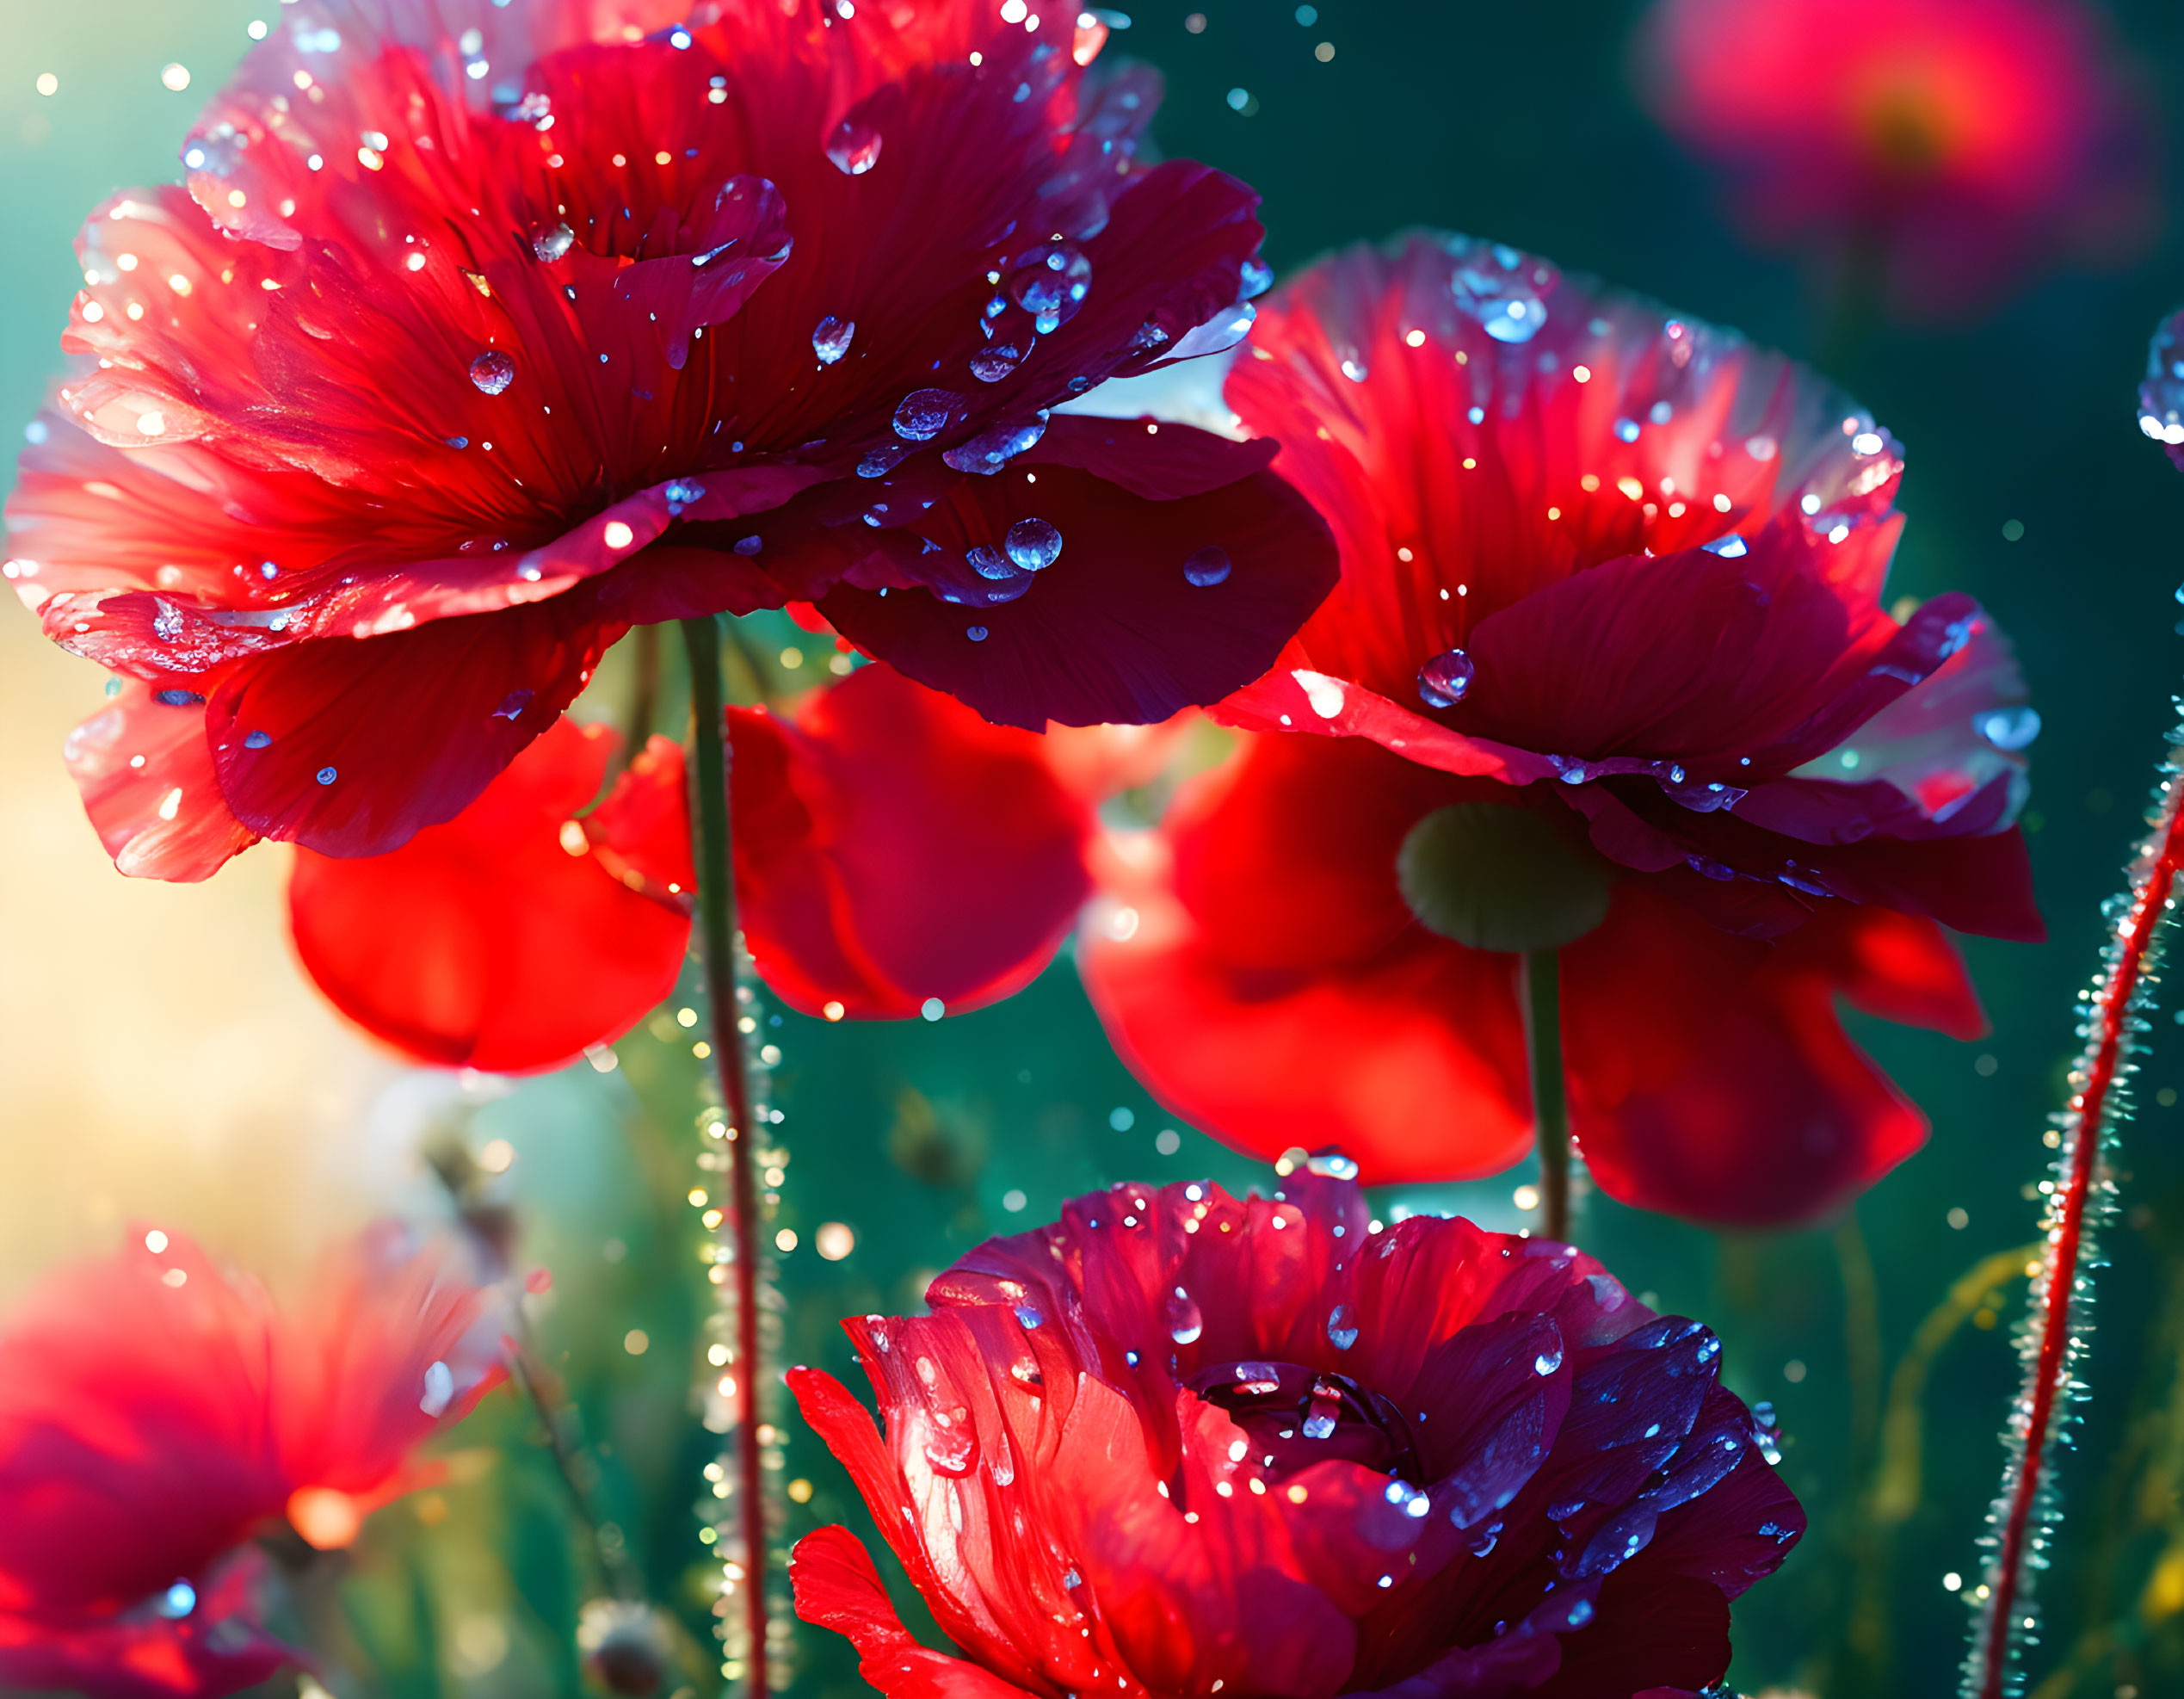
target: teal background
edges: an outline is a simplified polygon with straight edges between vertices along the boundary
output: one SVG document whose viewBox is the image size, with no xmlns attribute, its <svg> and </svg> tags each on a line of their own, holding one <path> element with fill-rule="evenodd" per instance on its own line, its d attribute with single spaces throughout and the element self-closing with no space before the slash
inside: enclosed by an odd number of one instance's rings
<svg viewBox="0 0 2184 1699">
<path fill-rule="evenodd" d="M 2028 828 L 2050 942 L 1965 945 L 1996 1029 L 1970 1045 L 1855 1019 L 1860 1036 L 1934 1120 L 1932 1142 L 1860 1204 L 1885 1365 L 1967 1268 L 2033 1236 L 2045 1117 L 2062 1102 L 2075 1014 L 2172 713 L 2184 483 L 2135 428 L 2133 398 L 2149 331 L 2184 295 L 2175 222 L 2129 269 L 2037 280 L 1976 324 L 1918 331 L 1885 324 L 1830 371 L 1908 445 L 1907 529 L 1889 594 L 1971 591 L 2014 635 L 2044 720 Z M 1718 219 L 1709 181 L 1638 111 L 1627 91 L 1627 3 L 1323 4 L 1311 28 L 1265 0 L 1201 0 L 1203 33 L 1164 0 L 1109 46 L 1168 72 L 1159 145 L 1238 172 L 1264 193 L 1268 257 L 1285 272 L 1332 245 L 1423 223 L 1502 238 L 1811 358 L 1823 312 L 1790 263 L 1752 253 Z M 924 1278 L 984 1236 L 1049 1219 L 1060 1199 L 1101 1183 L 1212 1175 L 1235 1187 L 1272 1178 L 1186 1129 L 1178 1156 L 1156 1152 L 1167 1119 L 1111 1057 L 1065 961 L 1009 1005 L 935 1023 L 836 1027 L 785 1016 L 773 1088 L 789 1162 L 780 1220 L 805 1236 L 782 1263 L 789 1356 L 853 1375 L 834 1316 L 915 1306 Z M 1840 1239 L 1826 1232 L 1723 1239 L 1593 1200 L 1583 1237 L 1630 1287 L 1718 1328 L 1729 1384 L 1778 1406 L 1787 1436 L 1783 1469 L 1813 1514 L 1813 1531 L 1781 1575 L 1738 1607 L 1737 1685 L 1795 1684 L 1830 1699 L 1948 1691 L 1967 1615 L 1940 1577 L 1977 1572 L 1975 1541 L 1998 1471 L 2022 1281 L 2000 1285 L 1999 1325 L 1964 1327 L 1941 1349 L 1924 1402 L 1923 1492 L 1884 1556 L 1849 1473 L 1856 1417 Z M 577 1398 L 598 1498 L 657 1592 L 697 1628 L 694 1497 L 710 1445 L 685 1396 L 706 1299 L 688 1207 L 702 1077 L 682 1029 L 632 1035 L 614 1076 L 578 1068 L 490 1104 L 459 1131 L 512 1142 L 524 1258 L 555 1273 L 541 1335 Z M 2079 1660 L 2042 1695 L 2184 1692 L 2184 1413 L 2174 1383 L 2184 1329 L 2184 1162 L 2178 1154 L 2176 1028 L 2162 1016 L 2124 1151 L 2123 1219 L 2109 1232 L 2081 1450 L 2064 1477 L 2072 1515 L 2042 1591 L 2051 1620 L 2033 1672 Z M 0 32 L 0 420 L 26 420 L 58 366 L 57 336 L 77 278 L 67 244 L 82 213 L 118 186 L 170 178 L 179 136 L 272 5 L 230 0 L 88 0 L 6 9 Z M 347 1695 L 574 1692 L 570 1623 L 596 1584 L 525 1412 L 497 1399 L 456 1440 L 501 1459 L 435 1497 L 441 1520 L 402 1507 L 377 1518 L 343 1583 L 344 1666 L 326 1679 Z M 2142 0 L 2113 9 L 2162 108 L 2174 114 L 2184 63 L 2184 10 Z M 793 1427 L 783 1476 L 815 1485 L 787 1527 L 862 1518 L 839 1470 Z M 1451 1207 L 1514 1227 L 1516 1172 L 1476 1186 L 1385 1197 L 1377 1207 Z M 805 1633 L 795 1690 L 830 1696 L 858 1686 L 841 1642 Z M 1845 1629 L 1859 1585 L 1886 1609 L 1880 1640 L 1857 1647 Z M 819 1221 L 850 1222 L 858 1249 L 830 1265 L 809 1249 Z M 760 632 L 769 648 L 816 642 L 776 621 Z M 29 621 L 8 615 L 8 664 L 24 654 Z M 187 95 L 158 84 L 170 59 L 194 73 Z M 54 99 L 32 90 L 41 70 L 62 79 Z M 620 1344 L 633 1326 L 652 1340 L 642 1357 Z"/>
</svg>

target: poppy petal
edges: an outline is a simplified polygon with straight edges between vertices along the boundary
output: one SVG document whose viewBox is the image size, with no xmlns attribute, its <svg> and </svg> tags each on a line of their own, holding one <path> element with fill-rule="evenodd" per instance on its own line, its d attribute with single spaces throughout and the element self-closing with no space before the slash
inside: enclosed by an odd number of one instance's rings
<svg viewBox="0 0 2184 1699">
<path fill-rule="evenodd" d="M 270 1565 L 261 1552 L 245 1548 L 195 1589 L 193 1610 L 182 1620 L 169 1620 L 158 1615 L 88 1621 L 52 1620 L 0 1611 L 0 1681 L 20 1690 L 69 1690 L 97 1699 L 212 1699 L 256 1685 L 302 1658 L 301 1653 L 273 1637 L 255 1620 L 256 1599 Z"/>
<path fill-rule="evenodd" d="M 224 674 L 210 694 L 206 722 L 222 790 L 238 819 L 256 831 L 336 856 L 374 856 L 398 847 L 420 828 L 453 819 L 569 704 L 620 629 L 598 624 L 584 596 L 568 595 L 496 614 L 435 621 L 412 630 L 365 639 L 329 639 L 250 658 Z"/>
<path fill-rule="evenodd" d="M 860 1654 L 859 1675 L 889 1699 L 1012 1699 L 1024 1690 L 964 1659 L 952 1658 L 922 1646 L 904 1630 L 866 1549 L 846 1528 L 832 1525 L 817 1529 L 798 1542 L 790 1564 L 797 1616 L 815 1626 L 829 1628 L 850 1639 Z"/>
<path fill-rule="evenodd" d="M 1126 876 L 1101 880 L 1107 896 L 1081 934 L 1077 960 L 1091 999 L 1121 1058 L 1168 1109 L 1237 1147 L 1270 1160 L 1289 1147 L 1333 1147 L 1356 1161 L 1369 1184 L 1496 1173 L 1521 1158 L 1531 1145 L 1531 1126 L 1512 959 L 1412 934 L 1348 969 L 1292 971 L 1237 967 L 1205 944 L 1201 928 L 1175 897 L 1157 852 Z"/>
<path fill-rule="evenodd" d="M 1563 1024 L 1574 1131 L 1595 1179 L 1619 1201 L 1709 1223 L 1767 1227 L 1821 1219 L 1879 1179 L 1925 1141 L 1926 1120 L 1844 1033 L 1832 1001 L 1846 978 L 1869 1004 L 1891 1004 L 1891 1012 L 1961 1015 L 1947 989 L 1933 985 L 1932 940 L 1885 931 L 1868 951 L 1826 936 L 1832 927 L 1859 928 L 1863 911 L 1831 907 L 1774 945 L 1720 933 L 1667 898 L 1631 883 L 1618 887 L 1607 923 L 1564 951 Z M 1908 970 L 1902 989 L 1891 972 L 1900 956 Z M 1855 965 L 1855 978 L 1837 965 L 1847 955 Z"/>
<path fill-rule="evenodd" d="M 158 687 L 128 678 L 106 707 L 69 733 L 63 757 L 102 844 L 125 875 L 185 881 L 203 880 L 258 837 L 235 818 L 221 794 L 205 732 L 206 709 L 202 697 L 182 687 Z"/>
<path fill-rule="evenodd" d="M 731 709 L 738 894 L 743 926 L 761 972 L 784 998 L 808 1013 L 837 1002 L 854 1016 L 904 1018 L 935 996 L 952 1010 L 976 1007 L 1017 990 L 1046 967 L 1089 892 L 1083 849 L 1090 825 L 1087 805 L 1063 789 L 1046 766 L 1037 735 L 988 725 L 960 703 L 877 664 L 807 697 L 791 720 L 750 709 Z"/>
<path fill-rule="evenodd" d="M 1263 671 L 1335 579 L 1333 549 L 1323 522 L 1280 478 L 1262 472 L 1203 494 L 1162 503 L 1140 498 L 1058 458 L 1083 433 L 1099 454 L 1108 454 L 1098 420 L 1057 419 L 1048 433 L 1058 460 L 1035 475 L 963 479 L 916 528 L 952 559 L 978 547 L 994 551 L 997 571 L 1012 528 L 1036 519 L 1060 545 L 1015 598 L 997 605 L 967 605 L 915 587 L 884 594 L 842 584 L 819 600 L 820 609 L 847 639 L 929 686 L 947 690 L 995 722 L 1039 730 L 1049 719 L 1067 725 L 1158 722 L 1185 707 L 1212 702 Z"/>
<path fill-rule="evenodd" d="M 626 1030 L 673 991 L 688 945 L 688 916 L 668 901 L 655 901 L 607 866 L 573 819 L 597 797 L 614 747 L 613 735 L 562 719 L 530 745 L 455 819 L 420 831 L 398 849 L 373 857 L 336 857 L 299 850 L 287 893 L 291 929 L 299 961 L 324 993 L 349 1017 L 406 1054 L 429 1064 L 514 1073 L 556 1066 Z M 636 808 L 625 788 L 623 812 Z"/>
</svg>

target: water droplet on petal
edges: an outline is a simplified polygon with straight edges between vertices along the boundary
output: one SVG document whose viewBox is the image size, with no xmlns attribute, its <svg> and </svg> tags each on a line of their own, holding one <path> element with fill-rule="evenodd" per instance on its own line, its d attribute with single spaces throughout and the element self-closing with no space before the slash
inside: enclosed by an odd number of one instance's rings
<svg viewBox="0 0 2184 1699">
<path fill-rule="evenodd" d="M 1359 1336 L 1359 1329 L 1352 1307 L 1345 1302 L 1336 1304 L 1330 1312 L 1326 1325 L 1327 1337 L 1337 1350 L 1348 1350 L 1354 1345 Z"/>
<path fill-rule="evenodd" d="M 558 261 L 569 252 L 575 241 L 574 231 L 565 223 L 558 223 L 535 234 L 532 239 L 532 246 L 535 257 L 542 263 L 550 263 Z"/>
<path fill-rule="evenodd" d="M 1021 363 L 1028 349 L 1007 342 L 996 342 L 985 344 L 970 357 L 969 366 L 972 374 L 982 382 L 993 383 L 1003 380 Z"/>
<path fill-rule="evenodd" d="M 881 152 L 883 139 L 878 130 L 854 117 L 842 120 L 825 147 L 827 158 L 844 174 L 854 176 L 869 172 L 876 164 Z"/>
<path fill-rule="evenodd" d="M 982 578 L 996 582 L 1007 581 L 1017 577 L 1017 569 L 997 551 L 988 546 L 982 545 L 974 547 L 966 552 L 966 559 Z"/>
<path fill-rule="evenodd" d="M 966 627 L 966 635 L 972 642 L 983 642 L 990 634 L 987 627 L 974 625 Z"/>
<path fill-rule="evenodd" d="M 1974 726 L 1981 737 L 1998 749 L 2013 752 L 2027 747 L 2038 738 L 2042 724 L 2039 714 L 2030 706 L 2011 706 L 1977 715 Z"/>
<path fill-rule="evenodd" d="M 253 730 L 245 735 L 244 742 L 246 749 L 257 750 L 268 747 L 273 741 L 271 734 L 262 730 Z"/>
<path fill-rule="evenodd" d="M 1331 1437 L 1338 1426 L 1342 1406 L 1340 1390 L 1323 1377 L 1315 1378 L 1309 1406 L 1300 1428 L 1305 1437 L 1316 1440 Z"/>
<path fill-rule="evenodd" d="M 192 1585 L 186 1579 L 177 1579 L 159 1595 L 152 1608 L 159 1617 L 172 1621 L 188 1617 L 194 1610 L 197 1602 L 197 1594 Z"/>
<path fill-rule="evenodd" d="M 1564 1349 L 1558 1344 L 1549 1350 L 1536 1356 L 1533 1368 L 1539 1376 L 1550 1375 L 1561 1367 L 1564 1360 Z"/>
<path fill-rule="evenodd" d="M 1419 670 L 1416 681 L 1419 695 L 1428 705 L 1439 708 L 1452 707 L 1464 698 L 1475 676 L 1475 664 L 1461 649 L 1451 649 L 1428 660 Z"/>
<path fill-rule="evenodd" d="M 1558 277 L 1553 269 L 1503 245 L 1481 244 L 1461 252 L 1451 279 L 1451 291 L 1459 307 L 1477 319 L 1490 337 L 1506 343 L 1527 343 L 1545 324 L 1547 316 L 1541 291 L 1553 287 Z"/>
<path fill-rule="evenodd" d="M 1209 545 L 1194 551 L 1185 561 L 1183 570 L 1187 581 L 1194 586 L 1209 587 L 1219 584 L 1230 577 L 1232 568 L 1231 558 L 1219 547 Z"/>
<path fill-rule="evenodd" d="M 1076 315 L 1088 295 L 1092 275 L 1092 263 L 1081 250 L 1066 241 L 1052 243 L 1023 256 L 1013 265 L 1006 287 L 1010 300 L 1033 315 L 1035 329 L 1041 334 L 1048 334 Z"/>
<path fill-rule="evenodd" d="M 1044 1318 L 1040 1312 L 1033 1306 L 1027 1303 L 1016 1306 L 1015 1313 L 1019 1323 L 1027 1329 L 1035 1329 L 1042 1325 Z"/>
<path fill-rule="evenodd" d="M 335 782 L 338 775 L 336 767 L 330 765 L 318 769 L 315 775 L 316 782 L 322 786 L 330 786 Z"/>
<path fill-rule="evenodd" d="M 952 469 L 988 477 L 1003 469 L 1014 457 L 1027 451 L 1041 440 L 1046 427 L 1046 415 L 1043 412 L 1027 423 L 1003 423 L 991 426 L 965 442 L 944 451 L 941 458 Z"/>
<path fill-rule="evenodd" d="M 1015 522 L 1006 534 L 1005 545 L 1009 558 L 1018 568 L 1027 571 L 1039 571 L 1053 564 L 1063 549 L 1063 538 L 1057 528 L 1039 517 L 1027 517 Z"/>
<path fill-rule="evenodd" d="M 867 479 L 882 477 L 916 450 L 911 443 L 890 443 L 871 449 L 860 460 L 855 469 L 858 476 Z"/>
<path fill-rule="evenodd" d="M 471 361 L 468 369 L 470 379 L 478 389 L 487 395 L 499 395 L 508 389 L 515 379 L 516 369 L 513 360 L 505 353 L 497 349 L 489 349 L 479 354 Z"/>
<path fill-rule="evenodd" d="M 849 349 L 856 327 L 854 321 L 844 321 L 829 314 L 819 321 L 812 334 L 812 344 L 815 354 L 823 365 L 831 365 L 841 360 Z"/>
<path fill-rule="evenodd" d="M 952 1425 L 944 1429 L 936 1426 L 927 1436 L 923 1448 L 925 1457 L 936 1471 L 947 1475 L 959 1477 L 967 1473 L 977 1455 L 975 1436 L 968 1428 Z"/>
<path fill-rule="evenodd" d="M 491 717 L 511 721 L 517 719 L 534 697 L 534 692 L 528 689 L 520 689 L 510 692 L 493 711 Z"/>
<path fill-rule="evenodd" d="M 902 399 L 893 415 L 892 426 L 898 436 L 910 442 L 929 441 L 945 429 L 960 398 L 949 391 L 929 388 L 914 391 Z"/>
<path fill-rule="evenodd" d="M 1204 1330 L 1201 1308 L 1183 1288 L 1175 1288 L 1166 1306 L 1167 1318 L 1170 1338 L 1178 1344 L 1189 1344 L 1198 1340 Z"/>
</svg>

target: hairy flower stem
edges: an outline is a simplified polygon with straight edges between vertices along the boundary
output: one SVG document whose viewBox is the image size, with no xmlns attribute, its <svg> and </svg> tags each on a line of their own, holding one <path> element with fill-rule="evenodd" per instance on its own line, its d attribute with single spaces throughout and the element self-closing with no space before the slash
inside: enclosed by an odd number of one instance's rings
<svg viewBox="0 0 2184 1699">
<path fill-rule="evenodd" d="M 2026 1376 L 2009 1424 L 2011 1455 L 1992 1517 L 1998 1529 L 1983 1589 L 1987 1595 L 1965 1661 L 1964 1690 L 1969 1699 L 1996 1699 L 2021 1687 L 2017 1655 L 2036 1619 L 2027 1614 L 2029 1569 L 2039 1563 L 2046 1525 L 2056 1515 L 2052 1474 L 2089 1315 L 2092 1227 L 2106 1203 L 2107 1146 L 2128 1113 L 2124 1086 L 2150 997 L 2159 936 L 2171 910 L 2173 886 L 2183 854 L 2184 749 L 2173 741 L 2162 788 L 2125 893 L 2106 911 L 2113 926 L 2102 973 L 2084 1006 L 2086 1047 L 2070 1079 L 2075 1091 L 2051 1140 L 2060 1150 L 2045 1220 L 2044 1256 L 2032 1287 L 2032 1307 L 2021 1342 Z"/>
<path fill-rule="evenodd" d="M 719 1074 L 728 1127 L 725 1151 L 731 1178 L 727 1214 L 731 1224 L 736 1297 L 735 1384 L 743 1560 L 742 1585 L 749 1635 L 745 1692 L 756 1699 L 767 1695 L 767 1542 L 759 1395 L 761 1382 L 757 1282 L 759 1206 L 751 1152 L 756 1136 L 738 1013 L 735 950 L 736 920 L 719 623 L 715 617 L 681 622 L 689 660 L 695 753 L 692 777 L 701 954 L 708 983 L 713 1058 Z"/>
<path fill-rule="evenodd" d="M 1541 1181 L 1542 1233 L 1548 1239 L 1569 1243 L 1570 1233 L 1570 1145 L 1561 1041 L 1558 955 L 1553 948 L 1527 950 L 1521 958 L 1520 975 L 1531 1090 L 1533 1103 Z"/>
</svg>

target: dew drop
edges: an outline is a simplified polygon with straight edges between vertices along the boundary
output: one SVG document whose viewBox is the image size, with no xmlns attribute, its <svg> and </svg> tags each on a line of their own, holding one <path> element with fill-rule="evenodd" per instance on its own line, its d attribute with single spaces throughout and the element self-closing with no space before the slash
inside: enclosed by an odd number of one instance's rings
<svg viewBox="0 0 2184 1699">
<path fill-rule="evenodd" d="M 1231 575 L 1233 565 L 1227 553 L 1217 546 L 1208 545 L 1195 551 L 1185 560 L 1183 571 L 1187 581 L 1196 587 L 1211 587 L 1225 582 Z"/>
<path fill-rule="evenodd" d="M 830 366 L 840 361 L 848 350 L 856 328 L 854 321 L 844 321 L 829 314 L 820 320 L 813 331 L 812 344 L 815 354 L 822 364 Z"/>
<path fill-rule="evenodd" d="M 868 479 L 882 477 L 916 450 L 912 444 L 899 442 L 881 445 L 867 452 L 858 462 L 855 470 L 859 477 Z"/>
<path fill-rule="evenodd" d="M 1348 1350 L 1354 1345 L 1359 1336 L 1359 1329 L 1353 1309 L 1347 1302 L 1335 1304 L 1330 1313 L 1326 1325 L 1327 1337 L 1337 1350 Z"/>
<path fill-rule="evenodd" d="M 996 582 L 1006 582 L 1018 577 L 1017 569 L 997 551 L 988 546 L 975 546 L 966 553 L 966 560 L 981 578 Z"/>
<path fill-rule="evenodd" d="M 854 176 L 863 175 L 873 169 L 881 153 L 883 139 L 878 130 L 854 117 L 842 120 L 825 147 L 826 156 L 843 174 Z"/>
<path fill-rule="evenodd" d="M 252 730 L 245 735 L 244 741 L 246 749 L 257 750 L 269 746 L 273 740 L 271 734 L 262 730 Z"/>
<path fill-rule="evenodd" d="M 1429 706 L 1439 708 L 1452 707 L 1464 698 L 1475 676 L 1475 664 L 1461 649 L 1451 649 L 1428 660 L 1419 670 L 1416 681 L 1419 696 Z"/>
<path fill-rule="evenodd" d="M 969 366 L 973 375 L 982 382 L 993 383 L 1005 379 L 1021 363 L 1028 350 L 1007 341 L 985 344 L 970 357 Z"/>
<path fill-rule="evenodd" d="M 315 775 L 316 782 L 322 786 L 330 786 L 335 782 L 338 775 L 336 767 L 330 765 L 318 769 Z"/>
<path fill-rule="evenodd" d="M 916 390 L 904 398 L 893 413 L 892 426 L 898 436 L 910 442 L 929 441 L 945 429 L 959 398 L 951 392 L 935 388 Z"/>
<path fill-rule="evenodd" d="M 550 263 L 558 261 L 569 252 L 575 241 L 574 231 L 565 223 L 558 223 L 549 228 L 540 232 L 532 238 L 532 249 L 536 258 L 542 263 Z"/>
<path fill-rule="evenodd" d="M 1034 1330 L 1042 1325 L 1044 1318 L 1040 1312 L 1033 1306 L 1027 1303 L 1016 1306 L 1015 1313 L 1019 1323 L 1028 1330 Z"/>
<path fill-rule="evenodd" d="M 1339 1390 L 1322 1376 L 1315 1380 L 1311 1391 L 1311 1402 L 1301 1425 L 1302 1435 L 1306 1438 L 1317 1440 L 1330 1438 L 1335 1434 L 1339 1422 L 1342 1402 Z"/>
<path fill-rule="evenodd" d="M 520 689 L 510 692 L 492 712 L 491 717 L 505 720 L 512 721 L 518 718 L 533 699 L 535 692 L 528 689 Z"/>
<path fill-rule="evenodd" d="M 984 642 L 990 634 L 988 628 L 982 626 L 973 625 L 966 627 L 966 636 L 972 642 Z"/>
<path fill-rule="evenodd" d="M 1052 565 L 1063 549 L 1063 537 L 1056 528 L 1040 517 L 1025 517 L 1011 526 L 1005 536 L 1005 547 L 1009 559 L 1022 571 L 1036 572 Z"/>
<path fill-rule="evenodd" d="M 489 349 L 479 354 L 471 361 L 468 369 L 470 379 L 478 389 L 485 394 L 497 396 L 509 389 L 515 376 L 515 365 L 508 355 L 497 349 Z"/>
<path fill-rule="evenodd" d="M 1975 728 L 1983 739 L 2000 750 L 2015 751 L 2029 746 L 2038 737 L 2043 721 L 2034 708 L 2022 705 L 2005 707 L 1982 714 L 1975 718 Z"/>
<path fill-rule="evenodd" d="M 1558 1343 L 1548 1350 L 1539 1353 L 1535 1358 L 1533 1366 L 1536 1374 L 1543 1377 L 1551 1375 L 1559 1368 L 1564 1360 L 1564 1350 Z"/>
<path fill-rule="evenodd" d="M 197 1602 L 197 1594 L 192 1585 L 186 1579 L 177 1579 L 157 1597 L 153 1608 L 158 1616 L 170 1621 L 186 1618 L 194 1610 Z"/>
<path fill-rule="evenodd" d="M 1177 1344 L 1188 1344 L 1198 1341 L 1203 1331 L 1203 1316 L 1200 1307 L 1183 1288 L 1179 1287 L 1174 1289 L 1166 1307 L 1169 1336 Z"/>
</svg>

